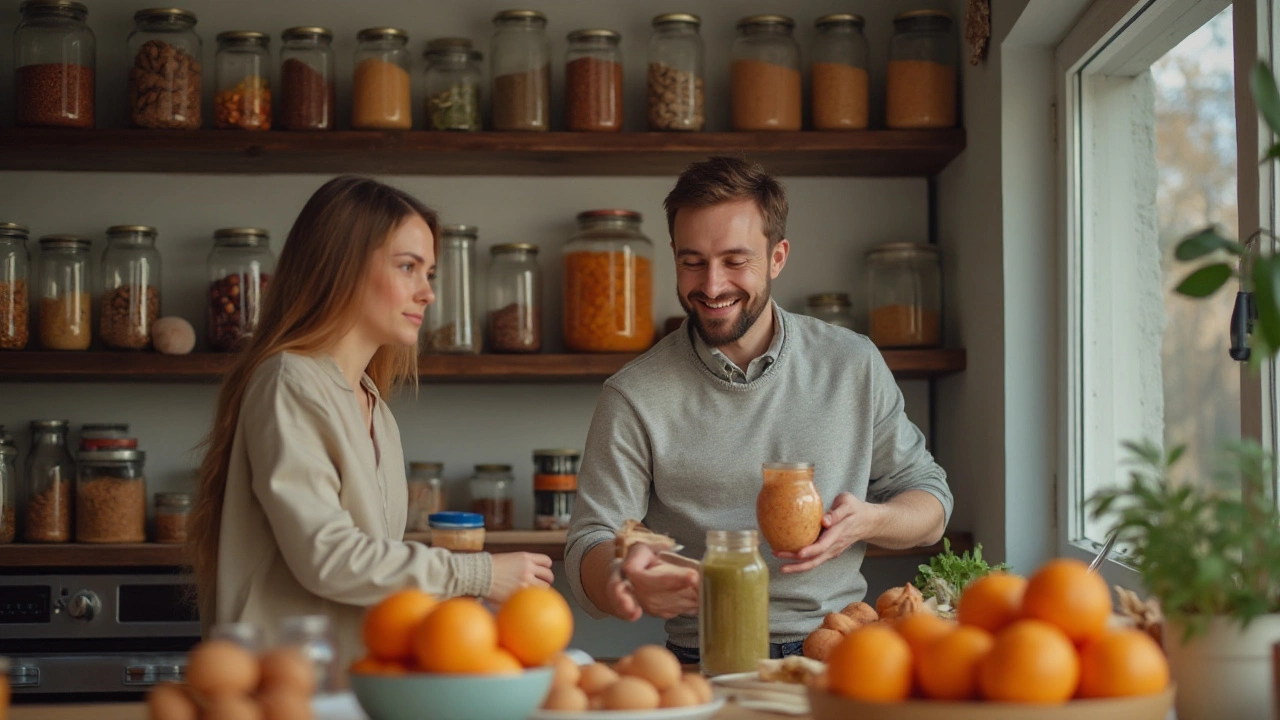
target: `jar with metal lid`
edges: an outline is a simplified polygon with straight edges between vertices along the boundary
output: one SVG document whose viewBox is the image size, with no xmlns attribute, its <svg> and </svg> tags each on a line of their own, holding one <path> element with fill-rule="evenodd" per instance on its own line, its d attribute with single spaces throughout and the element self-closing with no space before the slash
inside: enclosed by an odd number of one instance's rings
<svg viewBox="0 0 1280 720">
<path fill-rule="evenodd" d="M 82 451 L 108 449 L 131 449 L 136 448 L 136 438 L 129 438 L 129 426 L 125 423 L 86 423 L 81 426 L 78 450 Z"/>
<path fill-rule="evenodd" d="M 443 479 L 443 464 L 439 462 L 410 462 L 407 480 L 408 498 L 408 517 L 406 530 L 412 532 L 421 532 L 429 530 L 429 516 L 435 513 L 443 512 L 446 508 L 446 500 Z"/>
<path fill-rule="evenodd" d="M 641 214 L 630 210 L 591 210 L 577 215 L 578 231 L 564 246 L 564 339 L 567 350 L 578 352 L 635 352 L 647 349 L 654 340 L 652 285 L 652 242 L 640 232 Z"/>
<path fill-rule="evenodd" d="M 128 74 L 128 103 L 131 123 L 133 127 L 159 129 L 197 129 L 201 126 L 202 72 L 202 40 L 194 30 L 198 18 L 190 11 L 172 8 L 138 10 L 134 15 L 135 28 L 128 37 L 129 54 L 134 58 Z"/>
<path fill-rule="evenodd" d="M 258 228 L 225 228 L 214 231 L 214 246 L 207 259 L 210 282 L 207 340 L 211 350 L 228 351 L 236 349 L 243 340 L 255 333 L 262 311 L 262 299 L 275 266 L 275 258 L 269 247 L 269 236 L 266 230 Z"/>
<path fill-rule="evenodd" d="M 249 31 L 227 31 L 217 35 L 216 71 L 215 128 L 223 129 L 269 130 L 272 122 L 272 95 L 269 73 L 271 58 L 269 50 L 269 37 L 264 33 Z"/>
<path fill-rule="evenodd" d="M 39 320 L 40 340 L 42 348 L 52 350 L 88 350 L 91 342 L 91 285 L 89 272 L 91 243 L 87 238 L 71 235 L 48 235 L 40 239 L 41 251 L 39 263 L 40 316 Z"/>
<path fill-rule="evenodd" d="M 161 258 L 155 246 L 157 232 L 155 228 L 142 225 L 121 225 L 107 228 L 108 243 L 102 258 L 103 283 L 99 310 L 100 336 L 106 348 L 118 350 L 138 350 L 150 347 L 152 327 L 161 314 Z"/>
<path fill-rule="evenodd" d="M 16 463 L 17 449 L 11 445 L 0 442 L 0 544 L 12 543 L 16 538 L 16 525 L 17 513 L 16 508 L 17 488 Z"/>
<path fill-rule="evenodd" d="M 941 345 L 942 285 L 939 250 L 935 245 L 900 242 L 876 246 L 866 253 L 866 285 L 868 289 L 869 337 L 879 347 L 932 347 Z"/>
<path fill-rule="evenodd" d="M 752 671 L 759 661 L 770 657 L 769 600 L 769 570 L 760 554 L 756 530 L 740 531 L 708 531 L 706 535 L 706 549 L 702 559 L 698 617 L 702 672 L 709 676 Z"/>
<path fill-rule="evenodd" d="M 480 67 L 482 53 L 472 48 L 471 40 L 464 38 L 439 38 L 429 42 L 425 55 L 426 122 L 428 130 L 473 132 L 481 130 L 481 93 L 482 77 Z"/>
<path fill-rule="evenodd" d="M 869 124 L 869 59 L 868 44 L 863 31 L 865 20 L 861 15 L 843 13 L 821 16 L 815 23 L 817 34 L 813 46 L 811 66 L 811 97 L 813 126 L 815 130 L 849 130 L 866 129 Z"/>
<path fill-rule="evenodd" d="M 648 128 L 655 131 L 701 131 L 705 124 L 704 45 L 699 31 L 700 17 L 686 13 L 667 13 L 653 17 L 648 51 L 647 94 Z"/>
<path fill-rule="evenodd" d="M 20 126 L 92 128 L 95 124 L 95 82 L 96 42 L 94 34 L 86 23 L 87 9 L 83 3 L 66 0 L 26 0 L 18 6 L 21 17 L 14 34 L 14 50 L 16 123 Z"/>
<path fill-rule="evenodd" d="M 623 67 L 620 46 L 621 37 L 616 31 L 601 29 L 584 29 L 569 33 L 565 76 L 566 128 L 571 131 L 616 132 L 623 130 Z"/>
<path fill-rule="evenodd" d="M 492 124 L 495 131 L 546 131 L 550 129 L 549 115 L 550 99 L 550 47 L 546 33 L 547 17 L 540 12 L 528 10 L 509 10 L 496 13 L 493 19 L 495 31 L 491 41 L 492 107 Z"/>
<path fill-rule="evenodd" d="M 533 478 L 534 498 L 534 528 L 541 530 L 568 529 L 577 492 L 577 481 L 580 451 L 571 449 L 544 449 L 533 451 L 534 474 Z"/>
<path fill-rule="evenodd" d="M 16 441 L 12 433 L 4 426 L 0 424 L 0 446 L 8 446 L 14 448 L 16 452 L 17 446 Z"/>
<path fill-rule="evenodd" d="M 958 50 L 956 39 L 951 31 L 952 19 L 946 12 L 939 10 L 917 10 L 898 14 L 894 20 L 895 33 L 890 42 L 886 79 L 886 126 L 895 129 L 930 129 L 955 127 L 957 119 Z"/>
<path fill-rule="evenodd" d="M 451 354 L 472 354 L 481 352 L 482 341 L 475 296 L 475 253 L 478 229 L 469 225 L 443 225 L 441 229 L 440 253 L 437 264 L 437 277 L 435 283 L 435 302 L 427 306 L 425 327 L 426 333 L 425 350 L 432 353 Z"/>
<path fill-rule="evenodd" d="M 188 523 L 192 507 L 193 494 L 179 492 L 155 493 L 154 503 L 155 507 L 155 528 L 154 541 L 158 543 L 171 544 L 184 544 L 188 539 Z"/>
<path fill-rule="evenodd" d="M 783 15 L 757 15 L 744 18 L 737 23 L 738 34 L 732 45 L 731 84 L 732 128 L 741 131 L 780 130 L 800 130 L 802 121 L 800 59 L 799 47 L 793 36 L 794 20 Z"/>
<path fill-rule="evenodd" d="M 514 500 L 512 494 L 513 479 L 511 466 L 504 464 L 478 464 L 474 466 L 475 473 L 468 483 L 472 500 L 472 511 L 483 517 L 485 529 L 490 531 L 511 530 L 514 526 Z"/>
<path fill-rule="evenodd" d="M 42 543 L 70 542 L 72 535 L 73 495 L 76 467 L 66 443 L 69 423 L 60 419 L 30 422 L 31 446 L 27 455 L 26 470 L 24 528 L 23 535 L 25 542 Z"/>
<path fill-rule="evenodd" d="M 278 126 L 283 130 L 302 131 L 333 130 L 335 126 L 335 87 L 336 77 L 334 52 L 332 48 L 332 33 L 327 27 L 292 27 L 283 31 L 282 40 L 279 95 L 281 100 Z"/>
<path fill-rule="evenodd" d="M 821 293 L 807 296 L 805 314 L 834 325 L 856 331 L 856 324 L 848 293 Z"/>
<path fill-rule="evenodd" d="M 410 59 L 406 46 L 409 34 L 398 28 L 380 27 L 361 30 L 357 35 L 358 45 L 354 60 L 353 91 L 353 127 L 359 129 L 412 129 Z"/>
<path fill-rule="evenodd" d="M 490 250 L 492 259 L 487 278 L 489 304 L 487 328 L 489 350 L 498 353 L 537 353 L 542 347 L 541 322 L 541 272 L 537 262 L 538 246 L 527 243 L 512 243 L 493 246 Z"/>
<path fill-rule="evenodd" d="M 441 512 L 430 515 L 429 521 L 431 532 L 431 545 L 458 553 L 480 552 L 484 550 L 485 536 L 485 518 L 480 514 L 469 512 Z"/>
<path fill-rule="evenodd" d="M 143 470 L 145 454 L 137 450 L 102 450 L 78 452 L 77 457 L 78 470 L 76 488 L 76 541 L 86 543 L 138 543 L 146 541 L 146 485 Z"/>
<path fill-rule="evenodd" d="M 29 236 L 29 228 L 15 223 L 0 223 L 0 350 L 20 350 L 25 348 L 29 340 L 29 289 L 28 285 L 29 257 L 26 241 Z"/>
<path fill-rule="evenodd" d="M 313 665 L 316 681 L 315 692 L 321 694 L 333 692 L 336 688 L 337 675 L 335 643 L 330 619 L 326 614 L 287 616 L 280 621 L 276 645 L 280 647 L 290 647 L 299 651 Z"/>
</svg>

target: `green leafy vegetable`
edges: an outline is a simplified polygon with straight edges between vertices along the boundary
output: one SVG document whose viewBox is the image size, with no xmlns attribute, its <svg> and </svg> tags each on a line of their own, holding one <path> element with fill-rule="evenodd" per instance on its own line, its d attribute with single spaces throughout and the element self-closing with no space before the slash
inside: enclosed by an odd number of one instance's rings
<svg viewBox="0 0 1280 720">
<path fill-rule="evenodd" d="M 930 559 L 929 564 L 918 566 L 919 573 L 915 579 L 914 584 L 926 599 L 934 597 L 939 604 L 954 607 L 960 594 L 969 583 L 992 572 L 1009 570 L 1009 566 L 1003 562 L 991 567 L 983 558 L 981 544 L 977 544 L 971 553 L 967 550 L 961 555 L 956 555 L 951 549 L 949 540 L 944 539 L 944 551 Z"/>
</svg>

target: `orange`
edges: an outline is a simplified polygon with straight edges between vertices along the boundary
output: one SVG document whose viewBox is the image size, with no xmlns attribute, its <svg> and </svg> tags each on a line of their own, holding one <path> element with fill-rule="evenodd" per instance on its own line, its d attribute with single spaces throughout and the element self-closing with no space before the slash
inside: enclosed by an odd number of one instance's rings
<svg viewBox="0 0 1280 720">
<path fill-rule="evenodd" d="M 1066 558 L 1052 561 L 1041 567 L 1029 581 L 1023 598 L 1022 613 L 1024 617 L 1045 621 L 1061 629 L 1074 643 L 1079 644 L 1101 636 L 1106 631 L 1108 619 L 1112 612 L 1112 602 L 1109 589 L 1100 575 L 1090 572 L 1085 562 Z"/>
<path fill-rule="evenodd" d="M 1067 702 L 1076 691 L 1080 674 L 1080 663 L 1075 648 L 1068 637 L 1056 627 L 1038 620 L 1024 619 L 1015 622 L 996 634 L 990 651 L 979 665 L 979 683 L 984 698 L 994 701 L 1049 704 Z"/>
<path fill-rule="evenodd" d="M 926 650 L 917 654 L 916 675 L 919 685 L 925 696 L 932 699 L 960 701 L 976 699 L 979 693 L 979 666 L 993 646 L 994 640 L 991 634 L 977 626 L 965 625 L 929 644 Z"/>
<path fill-rule="evenodd" d="M 927 612 L 921 612 L 899 620 L 892 625 L 893 629 L 897 631 L 908 643 L 912 651 L 913 657 L 919 659 L 927 646 L 956 629 L 956 623 L 949 621 Z"/>
<path fill-rule="evenodd" d="M 509 675 L 517 675 L 523 672 L 524 668 L 514 655 L 501 648 L 496 648 L 485 662 L 485 669 L 482 671 L 486 674 Z"/>
<path fill-rule="evenodd" d="M 351 664 L 349 672 L 353 674 L 374 675 L 400 675 L 405 673 L 406 669 L 400 664 L 394 661 L 384 662 L 371 657 L 365 657 Z"/>
<path fill-rule="evenodd" d="M 973 625 L 994 633 L 1019 618 L 1027 580 L 1020 576 L 999 572 L 987 575 L 972 582 L 965 588 L 957 605 L 957 620 L 964 625 Z"/>
<path fill-rule="evenodd" d="M 441 602 L 412 633 L 412 644 L 419 668 L 425 672 L 481 674 L 492 671 L 495 665 L 493 657 L 497 648 L 497 626 L 492 614 L 475 599 L 458 597 Z"/>
<path fill-rule="evenodd" d="M 517 591 L 504 602 L 497 614 L 498 642 L 526 667 L 539 666 L 546 664 L 567 647 L 573 635 L 573 619 L 571 610 L 566 600 L 552 588 L 527 587 Z"/>
<path fill-rule="evenodd" d="M 1081 672 L 1079 695 L 1084 698 L 1108 698 L 1157 694 L 1165 689 L 1169 681 L 1169 668 L 1162 650 L 1147 633 L 1131 628 L 1109 631 L 1102 636 L 1084 645 L 1080 652 Z"/>
<path fill-rule="evenodd" d="M 399 662 L 411 660 L 413 655 L 410 639 L 414 630 L 438 603 L 432 595 L 415 589 L 406 589 L 391 594 L 374 606 L 366 613 L 363 623 L 363 640 L 369 655 L 378 660 Z"/>
<path fill-rule="evenodd" d="M 867 626 L 854 631 L 834 647 L 827 659 L 827 677 L 830 690 L 852 699 L 869 702 L 898 702 L 907 699 L 912 689 L 912 653 L 907 641 L 891 628 L 883 626 Z"/>
</svg>

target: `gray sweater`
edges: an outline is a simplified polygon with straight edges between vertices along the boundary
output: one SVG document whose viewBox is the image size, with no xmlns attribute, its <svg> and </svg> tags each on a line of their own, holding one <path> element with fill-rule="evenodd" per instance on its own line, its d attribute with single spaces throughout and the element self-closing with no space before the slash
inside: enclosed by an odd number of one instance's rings
<svg viewBox="0 0 1280 720">
<path fill-rule="evenodd" d="M 579 476 L 579 489 L 566 546 L 566 571 L 577 602 L 594 617 L 605 615 L 586 597 L 581 580 L 582 557 L 596 544 L 610 540 L 626 519 L 642 519 L 650 529 L 673 536 L 689 557 L 702 557 L 707 530 L 756 529 L 755 498 L 762 485 L 761 464 L 768 461 L 815 462 L 815 482 L 828 510 L 836 494 L 845 490 L 872 502 L 882 502 L 908 489 L 925 490 L 940 500 L 949 520 L 953 500 L 943 472 L 926 449 L 924 435 L 905 415 L 902 394 L 880 353 L 866 337 L 806 316 L 777 311 L 785 331 L 777 360 L 752 382 L 733 384 L 713 374 L 695 352 L 687 322 L 606 382 L 592 419 Z M 865 596 L 867 584 L 860 572 L 866 544 L 856 543 L 840 556 L 808 572 L 785 575 L 762 538 L 761 552 L 770 568 L 770 610 L 771 642 L 797 641 L 819 625 L 823 616 Z M 698 647 L 697 617 L 679 616 L 665 623 L 671 642 L 684 647 Z"/>
</svg>

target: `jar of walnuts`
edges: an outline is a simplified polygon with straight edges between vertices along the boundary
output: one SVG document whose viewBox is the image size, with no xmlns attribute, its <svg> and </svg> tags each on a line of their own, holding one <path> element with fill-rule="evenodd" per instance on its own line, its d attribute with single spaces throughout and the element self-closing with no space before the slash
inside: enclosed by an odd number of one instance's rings
<svg viewBox="0 0 1280 720">
<path fill-rule="evenodd" d="M 128 108 L 132 127 L 156 129 L 197 129 L 201 127 L 202 58 L 202 40 L 194 30 L 198 18 L 190 11 L 172 8 L 138 10 L 134 17 L 136 27 L 128 37 L 129 52 L 134 58 L 128 77 Z"/>
<path fill-rule="evenodd" d="M 156 228 L 142 225 L 119 225 L 107 229 L 108 245 L 102 257 L 103 281 L 99 312 L 100 336 L 106 348 L 117 350 L 139 350 L 149 348 L 152 327 L 160 315 L 160 256 L 155 246 L 157 235 Z"/>
<path fill-rule="evenodd" d="M 262 299 L 276 261 L 270 249 L 268 231 L 258 228 L 225 228 L 214 231 L 214 247 L 207 259 L 210 280 L 207 340 L 211 349 L 217 351 L 229 351 L 237 348 L 241 341 L 256 330 L 262 309 Z"/>
</svg>

